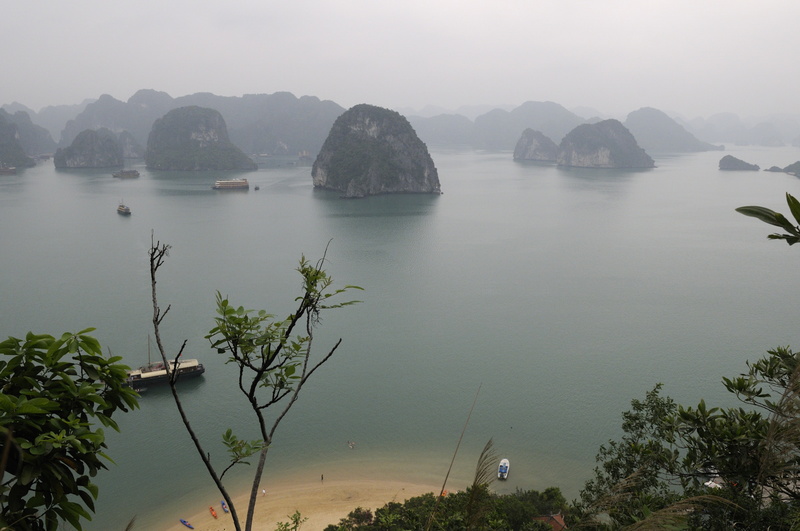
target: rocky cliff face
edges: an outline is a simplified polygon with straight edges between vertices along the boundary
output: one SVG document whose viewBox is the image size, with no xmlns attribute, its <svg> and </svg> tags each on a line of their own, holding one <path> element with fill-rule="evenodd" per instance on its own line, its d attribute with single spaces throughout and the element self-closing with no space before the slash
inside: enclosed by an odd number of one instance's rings
<svg viewBox="0 0 800 531">
<path fill-rule="evenodd" d="M 56 149 L 56 145 L 48 131 L 43 127 L 34 124 L 31 119 L 28 113 L 24 111 L 17 111 L 12 115 L 1 109 L 0 114 L 7 121 L 15 124 L 19 141 L 26 154 L 31 156 L 43 154 L 52 154 Z"/>
<path fill-rule="evenodd" d="M 514 160 L 524 160 L 546 162 L 556 162 L 558 151 L 558 146 L 541 132 L 528 128 L 523 133 L 516 145 L 513 156 Z"/>
<path fill-rule="evenodd" d="M 79 133 L 68 148 L 59 148 L 54 155 L 54 164 L 56 168 L 108 168 L 119 167 L 123 165 L 123 150 L 115 134 L 107 129 L 86 130 Z"/>
<path fill-rule="evenodd" d="M 21 143 L 17 125 L 6 118 L 7 112 L 0 114 L 0 165 L 4 166 L 19 167 L 31 167 L 35 165 L 35 161 L 26 155 Z"/>
<path fill-rule="evenodd" d="M 557 157 L 558 166 L 566 166 L 596 168 L 619 168 L 642 169 L 651 168 L 655 166 L 653 159 L 638 145 L 635 138 L 619 121 L 611 119 L 592 124 L 584 124 L 577 127 L 565 136 L 560 145 Z"/>
<path fill-rule="evenodd" d="M 758 165 L 748 163 L 731 155 L 726 155 L 719 160 L 719 169 L 726 171 L 756 171 L 760 169 Z"/>
<path fill-rule="evenodd" d="M 217 110 L 193 106 L 171 110 L 155 122 L 148 138 L 145 159 L 148 169 L 165 170 L 243 170 L 248 171 L 257 169 L 256 164 L 230 142 L 225 121 Z"/>
<path fill-rule="evenodd" d="M 424 143 L 418 137 L 406 119 L 397 112 L 369 105 L 363 104 L 349 109 L 336 120 L 311 169 L 314 187 L 340 191 L 344 197 L 354 198 L 387 193 L 441 193 L 437 170 Z"/>
</svg>

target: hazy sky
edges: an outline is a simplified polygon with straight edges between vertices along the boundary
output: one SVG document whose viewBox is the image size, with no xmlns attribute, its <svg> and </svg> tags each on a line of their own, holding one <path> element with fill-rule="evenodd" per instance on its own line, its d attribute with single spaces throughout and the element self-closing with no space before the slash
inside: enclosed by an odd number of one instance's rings
<svg viewBox="0 0 800 531">
<path fill-rule="evenodd" d="M 526 101 L 554 101 L 568 108 L 591 106 L 606 114 L 624 114 L 647 105 L 690 118 L 728 111 L 746 115 L 800 111 L 800 0 L 459 0 L 279 0 L 131 0 L 1 0 L 3 28 L 0 32 L 0 104 L 17 101 L 37 110 L 46 105 L 75 103 L 107 94 L 124 101 L 141 88 L 156 89 L 176 97 L 203 91 L 228 96 L 285 91 L 332 100 L 346 108 L 362 102 L 395 109 L 433 105 L 450 109 L 473 104 L 520 104 Z"/>
</svg>

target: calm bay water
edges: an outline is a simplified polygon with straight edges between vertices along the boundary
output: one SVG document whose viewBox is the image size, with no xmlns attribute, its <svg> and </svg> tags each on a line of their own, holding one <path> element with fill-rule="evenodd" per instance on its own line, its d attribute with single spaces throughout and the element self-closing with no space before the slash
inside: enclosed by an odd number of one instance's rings
<svg viewBox="0 0 800 531">
<path fill-rule="evenodd" d="M 46 164 L 0 179 L 2 334 L 20 337 L 29 330 L 57 334 L 93 326 L 103 345 L 134 367 L 146 362 L 151 313 L 147 256 L 151 234 L 174 247 L 158 281 L 161 306 L 172 305 L 162 332 L 174 349 L 188 338 L 188 357 L 199 357 L 209 368 L 204 378 L 183 387 L 185 406 L 218 464 L 224 460 L 218 437 L 228 426 L 253 439 L 248 411 L 233 388 L 233 373 L 202 339 L 213 324 L 215 290 L 230 296 L 233 303 L 286 315 L 300 284 L 295 268 L 301 254 L 316 260 L 330 241 L 328 270 L 339 283 L 365 287 L 352 295 L 364 303 L 330 313 L 315 341 L 320 350 L 342 336 L 340 351 L 315 376 L 276 436 L 266 471 L 272 489 L 282 481 L 388 477 L 442 481 L 475 394 L 479 397 L 447 487 L 458 490 L 470 481 L 479 452 L 488 439 L 512 462 L 509 481 L 494 487 L 501 492 L 558 485 L 572 499 L 591 473 L 598 445 L 619 435 L 620 413 L 660 381 L 666 394 L 685 404 L 729 401 L 719 382 L 777 345 L 797 345 L 798 250 L 765 238 L 771 227 L 733 212 L 738 205 L 757 204 L 785 211 L 784 192 L 800 193 L 797 178 L 783 174 L 717 171 L 720 152 L 654 156 L 658 168 L 644 172 L 566 169 L 513 162 L 510 153 L 433 151 L 444 196 L 390 196 L 348 201 L 312 188 L 309 167 L 277 165 L 245 175 L 259 191 L 216 193 L 210 185 L 224 174 L 143 172 L 137 180 L 118 180 L 105 171 L 58 171 Z M 96 479 L 102 489 L 92 530 L 120 529 L 137 513 L 137 529 L 156 529 L 219 501 L 166 391 L 152 390 L 141 401 L 141 409 L 120 418 L 122 433 L 109 433 L 109 453 L 116 463 Z M 725 152 L 765 167 L 787 165 L 800 159 L 797 148 L 732 148 Z M 132 207 L 131 218 L 115 214 L 120 200 Z"/>
</svg>

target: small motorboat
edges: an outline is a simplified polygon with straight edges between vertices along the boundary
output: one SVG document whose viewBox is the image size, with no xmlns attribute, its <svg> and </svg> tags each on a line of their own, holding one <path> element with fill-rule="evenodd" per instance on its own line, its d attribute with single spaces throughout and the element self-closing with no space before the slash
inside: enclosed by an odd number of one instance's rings
<svg viewBox="0 0 800 531">
<path fill-rule="evenodd" d="M 222 508 L 225 513 L 228 513 L 229 511 L 228 507 L 224 499 L 223 501 L 222 499 L 221 504 Z"/>
<path fill-rule="evenodd" d="M 216 519 L 218 518 L 218 516 L 213 506 L 209 506 L 209 509 L 212 516 Z"/>
<path fill-rule="evenodd" d="M 192 525 L 187 521 L 183 519 L 179 519 L 182 524 L 188 528 L 193 529 L 194 529 L 193 525 Z"/>
<path fill-rule="evenodd" d="M 498 469 L 498 479 L 506 480 L 508 476 L 510 463 L 508 459 L 501 459 Z"/>
</svg>

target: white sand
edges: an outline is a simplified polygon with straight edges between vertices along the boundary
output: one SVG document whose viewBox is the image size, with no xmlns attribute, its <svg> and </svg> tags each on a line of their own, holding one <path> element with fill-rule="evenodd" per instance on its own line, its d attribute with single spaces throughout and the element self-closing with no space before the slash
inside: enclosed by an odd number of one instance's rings
<svg viewBox="0 0 800 531">
<path fill-rule="evenodd" d="M 400 481 L 359 479 L 344 481 L 320 481 L 313 483 L 271 486 L 267 488 L 266 496 L 259 494 L 254 521 L 254 529 L 273 531 L 279 521 L 289 522 L 288 516 L 298 510 L 307 521 L 301 526 L 301 531 L 319 531 L 331 524 L 336 524 L 356 507 L 374 510 L 392 501 L 403 502 L 409 498 L 429 492 L 439 492 L 441 485 L 414 483 Z M 225 514 L 217 503 L 214 507 L 218 517 L 214 520 L 208 508 L 185 518 L 198 531 L 231 531 L 235 529 L 230 514 Z M 237 512 L 243 528 L 245 521 L 249 494 L 242 494 L 234 497 Z M 165 531 L 184 531 L 188 529 L 176 519 L 174 525 L 168 525 Z"/>
</svg>

